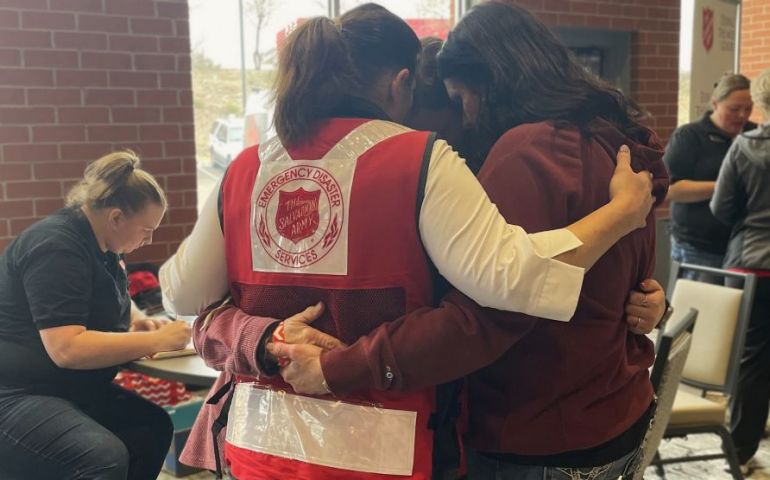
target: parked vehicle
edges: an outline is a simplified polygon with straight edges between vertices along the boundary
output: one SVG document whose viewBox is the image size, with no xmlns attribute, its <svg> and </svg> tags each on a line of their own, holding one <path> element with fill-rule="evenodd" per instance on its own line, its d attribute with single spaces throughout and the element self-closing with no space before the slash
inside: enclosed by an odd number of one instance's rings
<svg viewBox="0 0 770 480">
<path fill-rule="evenodd" d="M 244 146 L 244 118 L 231 116 L 216 120 L 212 126 L 209 136 L 209 149 L 212 161 L 214 165 L 226 168 L 229 164 L 240 152 Z"/>
</svg>

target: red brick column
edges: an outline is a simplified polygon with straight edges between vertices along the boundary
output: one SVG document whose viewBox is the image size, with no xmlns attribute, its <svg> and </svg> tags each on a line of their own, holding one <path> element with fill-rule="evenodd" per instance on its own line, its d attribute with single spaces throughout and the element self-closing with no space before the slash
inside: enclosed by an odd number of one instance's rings
<svg viewBox="0 0 770 480">
<path fill-rule="evenodd" d="M 190 230 L 196 218 L 196 173 L 190 59 L 188 8 L 186 0 L 3 0 L 0 4 L 0 251 L 27 226 L 59 208 L 70 186 L 80 177 L 87 163 L 115 149 L 132 148 L 142 157 L 144 167 L 156 176 L 169 195 L 170 207 L 153 245 L 141 249 L 129 261 L 163 261 Z"/>
<path fill-rule="evenodd" d="M 680 0 L 511 0 L 515 3 L 530 10 L 549 26 L 566 26 L 628 31 L 632 32 L 630 68 L 631 89 L 630 96 L 653 115 L 649 124 L 665 141 L 677 125 Z M 752 0 L 758 4 L 768 0 Z"/>
<path fill-rule="evenodd" d="M 752 79 L 762 71 L 770 67 L 770 0 L 743 0 L 741 12 L 741 34 L 740 57 L 740 69 L 742 73 Z M 755 109 L 753 120 L 758 121 L 762 120 L 759 109 Z"/>
</svg>

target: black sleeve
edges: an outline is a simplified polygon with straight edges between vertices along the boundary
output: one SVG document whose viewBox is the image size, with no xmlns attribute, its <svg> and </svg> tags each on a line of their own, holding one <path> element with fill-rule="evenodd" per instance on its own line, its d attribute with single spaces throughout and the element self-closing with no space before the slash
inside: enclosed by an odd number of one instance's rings
<svg viewBox="0 0 770 480">
<path fill-rule="evenodd" d="M 671 184 L 681 180 L 694 178 L 695 164 L 697 160 L 697 142 L 694 136 L 697 133 L 687 128 L 679 128 L 672 135 L 666 148 L 663 159 L 668 169 L 670 177 Z"/>
<path fill-rule="evenodd" d="M 90 303 L 92 292 L 92 277 L 88 260 L 85 256 L 73 250 L 65 249 L 53 249 L 32 254 L 22 265 L 21 277 L 33 320 L 38 330 L 67 325 L 87 325 L 90 311 Z"/>
</svg>

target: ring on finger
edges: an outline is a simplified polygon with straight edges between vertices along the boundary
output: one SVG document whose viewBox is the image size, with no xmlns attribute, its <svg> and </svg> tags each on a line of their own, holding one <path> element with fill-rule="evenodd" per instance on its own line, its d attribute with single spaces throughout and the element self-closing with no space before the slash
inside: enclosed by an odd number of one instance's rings
<svg viewBox="0 0 770 480">
<path fill-rule="evenodd" d="M 640 325 L 641 321 L 641 317 L 637 317 L 637 321 L 635 327 L 633 327 L 638 329 Z"/>
</svg>

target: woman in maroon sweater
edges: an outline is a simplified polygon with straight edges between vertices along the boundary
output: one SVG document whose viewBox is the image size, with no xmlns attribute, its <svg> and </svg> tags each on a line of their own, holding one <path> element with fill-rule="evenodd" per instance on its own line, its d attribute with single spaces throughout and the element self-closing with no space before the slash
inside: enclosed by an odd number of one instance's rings
<svg viewBox="0 0 770 480">
<path fill-rule="evenodd" d="M 653 273 L 655 232 L 652 214 L 646 228 L 628 235 L 607 252 L 587 275 L 575 317 L 568 323 L 549 322 L 524 315 L 483 308 L 456 291 L 449 292 L 438 309 L 423 309 L 381 327 L 347 348 L 320 353 L 320 362 L 308 355 L 314 348 L 300 345 L 271 347 L 274 352 L 293 357 L 283 376 L 296 388 L 313 393 L 312 372 L 323 375 L 330 390 L 341 393 L 365 388 L 412 389 L 448 381 L 469 373 L 469 430 L 466 436 L 470 478 L 614 478 L 632 475 L 652 410 L 653 393 L 647 373 L 653 358 L 653 344 L 623 320 L 627 293 Z M 539 231 L 570 223 L 608 201 L 607 185 L 612 175 L 616 148 L 629 144 L 636 170 L 645 169 L 654 173 L 657 199 L 663 199 L 669 181 L 661 159 L 663 153 L 653 133 L 640 125 L 641 112 L 619 92 L 587 74 L 549 30 L 525 10 L 507 4 L 488 2 L 473 8 L 451 33 L 439 56 L 439 70 L 453 99 L 463 105 L 464 122 L 480 141 L 476 147 L 492 146 L 478 178 L 507 220 L 531 231 Z"/>
</svg>

